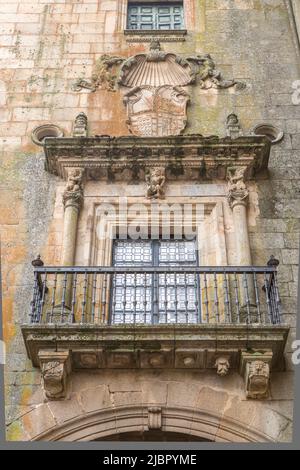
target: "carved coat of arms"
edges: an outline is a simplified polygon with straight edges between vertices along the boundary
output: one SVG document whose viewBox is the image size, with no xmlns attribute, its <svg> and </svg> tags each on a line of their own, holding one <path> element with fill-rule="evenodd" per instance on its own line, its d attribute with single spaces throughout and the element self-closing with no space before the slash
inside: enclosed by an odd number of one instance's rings
<svg viewBox="0 0 300 470">
<path fill-rule="evenodd" d="M 111 92 L 116 90 L 117 83 L 124 93 L 124 101 L 127 111 L 127 123 L 131 133 L 138 136 L 164 136 L 179 135 L 184 131 L 187 121 L 187 105 L 189 101 L 188 86 L 197 83 L 202 89 L 207 90 L 211 88 L 228 88 L 235 85 L 241 89 L 245 85 L 234 80 L 223 80 L 221 73 L 217 70 L 214 62 L 209 54 L 198 55 L 184 58 L 172 53 L 162 51 L 159 42 L 154 40 L 151 44 L 149 52 L 138 54 L 127 59 L 119 57 L 103 55 L 98 62 L 94 73 L 90 80 L 80 79 L 73 85 L 75 91 L 85 88 L 93 92 L 100 88 Z M 116 71 L 116 67 L 120 67 L 119 78 Z"/>
</svg>

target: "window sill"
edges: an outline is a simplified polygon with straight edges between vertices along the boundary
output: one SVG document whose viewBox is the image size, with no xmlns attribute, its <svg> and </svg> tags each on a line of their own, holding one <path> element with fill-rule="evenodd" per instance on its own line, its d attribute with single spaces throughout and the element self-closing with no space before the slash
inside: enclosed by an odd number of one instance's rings
<svg viewBox="0 0 300 470">
<path fill-rule="evenodd" d="M 151 42 L 154 38 L 163 42 L 170 42 L 185 41 L 185 37 L 187 34 L 187 29 L 177 30 L 137 30 L 125 29 L 124 34 L 126 37 L 128 42 Z"/>
</svg>

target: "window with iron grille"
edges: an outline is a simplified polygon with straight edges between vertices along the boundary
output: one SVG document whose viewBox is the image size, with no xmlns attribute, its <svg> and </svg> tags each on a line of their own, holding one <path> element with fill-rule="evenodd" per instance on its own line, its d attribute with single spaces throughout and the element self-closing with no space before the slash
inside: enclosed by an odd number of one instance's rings
<svg viewBox="0 0 300 470">
<path fill-rule="evenodd" d="M 183 6 L 183 2 L 165 3 L 150 3 L 147 2 L 143 3 L 129 3 L 128 8 L 128 15 L 127 28 L 133 30 L 179 30 L 184 28 Z"/>
<path fill-rule="evenodd" d="M 176 240 L 115 240 L 113 251 L 113 264 L 118 267 L 128 267 L 129 273 L 114 275 L 112 288 L 113 292 L 112 299 L 111 324 L 130 323 L 148 324 L 155 323 L 196 323 L 200 321 L 200 305 L 199 298 L 200 292 L 197 274 L 181 274 L 167 273 L 159 274 L 147 273 L 147 267 L 197 266 L 196 241 Z M 135 268 L 145 267 L 145 273 L 134 273 Z"/>
</svg>

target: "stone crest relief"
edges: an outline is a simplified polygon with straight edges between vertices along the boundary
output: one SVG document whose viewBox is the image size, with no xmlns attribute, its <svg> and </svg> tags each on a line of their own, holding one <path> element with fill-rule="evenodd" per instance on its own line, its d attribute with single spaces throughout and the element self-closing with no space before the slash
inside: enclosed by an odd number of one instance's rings
<svg viewBox="0 0 300 470">
<path fill-rule="evenodd" d="M 135 88 L 126 94 L 124 98 L 124 102 L 126 106 L 128 119 L 127 123 L 132 134 L 140 136 L 155 136 L 180 135 L 185 128 L 187 120 L 187 105 L 189 100 L 189 96 L 183 88 L 166 85 L 160 87 L 144 86 Z"/>
<path fill-rule="evenodd" d="M 89 81 L 82 78 L 75 83 L 73 88 L 76 92 L 85 88 L 93 92 L 99 89 L 110 91 L 116 91 L 118 85 L 124 95 L 124 102 L 127 112 L 127 123 L 130 131 L 133 135 L 149 137 L 182 135 L 187 123 L 187 105 L 190 99 L 187 86 L 195 85 L 207 91 L 212 88 L 223 89 L 235 86 L 239 89 L 245 88 L 244 84 L 235 80 L 225 80 L 209 54 L 198 55 L 184 58 L 173 53 L 162 51 L 159 41 L 153 40 L 150 45 L 150 51 L 146 53 L 141 53 L 127 59 L 113 56 L 103 55 L 96 64 L 94 73 Z"/>
</svg>

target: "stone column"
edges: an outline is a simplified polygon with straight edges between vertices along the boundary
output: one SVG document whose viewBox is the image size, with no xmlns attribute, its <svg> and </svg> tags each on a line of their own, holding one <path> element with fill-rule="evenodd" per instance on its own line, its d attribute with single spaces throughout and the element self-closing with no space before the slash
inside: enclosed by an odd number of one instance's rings
<svg viewBox="0 0 300 470">
<path fill-rule="evenodd" d="M 61 261 L 62 267 L 74 266 L 76 245 L 78 219 L 80 210 L 83 202 L 83 170 L 76 168 L 69 171 L 67 184 L 63 194 L 64 214 L 64 220 L 63 237 Z M 64 281 L 61 279 L 58 285 L 56 298 L 58 303 L 57 307 L 58 311 L 63 305 L 68 311 L 71 307 L 72 295 L 72 276 L 68 276 L 66 285 L 64 287 Z"/>
<path fill-rule="evenodd" d="M 230 167 L 227 174 L 228 180 L 228 196 L 229 204 L 232 210 L 233 216 L 235 235 L 236 244 L 235 248 L 236 250 L 237 266 L 251 266 L 252 262 L 247 221 L 247 210 L 249 199 L 249 192 L 245 183 L 245 175 L 246 167 Z M 254 284 L 252 276 L 248 274 L 247 278 L 249 298 L 251 305 L 255 305 L 255 295 Z M 242 308 L 246 303 L 246 295 L 244 289 L 243 279 L 240 280 L 240 289 L 242 304 Z"/>
</svg>

